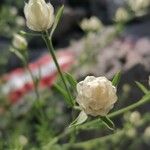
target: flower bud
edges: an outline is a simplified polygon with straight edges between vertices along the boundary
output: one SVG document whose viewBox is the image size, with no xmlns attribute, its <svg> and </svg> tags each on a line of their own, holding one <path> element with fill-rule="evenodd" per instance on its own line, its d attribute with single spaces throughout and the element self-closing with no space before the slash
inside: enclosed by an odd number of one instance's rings
<svg viewBox="0 0 150 150">
<path fill-rule="evenodd" d="M 54 10 L 53 6 L 49 3 L 46 3 L 45 0 L 29 0 L 29 2 L 25 4 L 24 11 L 24 12 L 26 19 L 26 23 L 29 29 L 30 29 L 34 31 L 43 31 L 47 30 L 51 27 L 54 22 Z"/>
<path fill-rule="evenodd" d="M 76 100 L 79 105 L 85 112 L 87 114 L 94 116 L 99 116 L 97 115 L 103 116 L 107 115 L 108 112 L 112 109 L 114 104 L 117 100 L 116 89 L 108 79 L 104 77 L 97 77 L 97 78 L 93 76 L 87 76 L 84 81 L 79 82 L 77 85 L 77 92 L 78 94 Z"/>
<path fill-rule="evenodd" d="M 132 112 L 129 118 L 129 121 L 135 126 L 140 126 L 142 123 L 141 114 L 137 111 L 133 111 L 135 112 Z"/>
<path fill-rule="evenodd" d="M 26 39 L 20 35 L 18 34 L 14 34 L 13 42 L 12 43 L 14 47 L 15 48 L 19 50 L 23 50 L 26 49 L 28 44 L 27 43 Z"/>
<path fill-rule="evenodd" d="M 146 9 L 150 6 L 150 0 L 128 0 L 128 3 L 131 8 L 134 12 L 136 12 Z"/>
<path fill-rule="evenodd" d="M 19 143 L 23 146 L 27 145 L 28 141 L 28 140 L 24 135 L 20 135 L 19 138 Z"/>
<path fill-rule="evenodd" d="M 9 13 L 13 16 L 16 16 L 18 12 L 17 8 L 15 7 L 11 7 L 9 11 L 11 12 Z"/>
<path fill-rule="evenodd" d="M 130 138 L 134 138 L 137 134 L 137 132 L 135 128 L 131 128 L 127 129 L 126 133 L 125 131 L 126 136 Z"/>
<path fill-rule="evenodd" d="M 25 19 L 21 16 L 17 16 L 16 19 L 16 24 L 19 26 L 24 26 L 25 24 Z"/>
<path fill-rule="evenodd" d="M 146 143 L 150 143 L 150 126 L 148 126 L 145 130 L 143 136 L 144 139 Z"/>
<path fill-rule="evenodd" d="M 92 17 L 89 19 L 84 19 L 81 23 L 80 25 L 81 27 L 84 31 L 88 31 L 89 32 L 90 31 L 94 32 L 99 31 L 102 27 L 103 26 L 100 20 L 96 17 Z"/>
<path fill-rule="evenodd" d="M 118 22 L 127 22 L 129 19 L 129 15 L 126 9 L 124 8 L 118 8 L 115 15 L 115 21 Z"/>
</svg>

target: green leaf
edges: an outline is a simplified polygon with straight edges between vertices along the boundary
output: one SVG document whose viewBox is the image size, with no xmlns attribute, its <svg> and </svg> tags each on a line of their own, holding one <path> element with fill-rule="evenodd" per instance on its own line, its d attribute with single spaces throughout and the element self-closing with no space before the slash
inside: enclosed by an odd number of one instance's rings
<svg viewBox="0 0 150 150">
<path fill-rule="evenodd" d="M 142 89 L 140 90 L 145 94 L 149 93 L 149 90 L 141 83 L 136 81 L 136 83 L 135 81 L 136 85 L 140 88 L 138 89 Z"/>
<path fill-rule="evenodd" d="M 66 102 L 70 107 L 72 104 L 70 101 L 70 97 L 69 97 L 67 92 L 65 91 L 67 90 L 63 90 L 65 89 L 60 86 L 61 85 L 55 84 L 54 87 L 64 98 Z"/>
<path fill-rule="evenodd" d="M 65 76 L 67 80 L 70 84 L 72 87 L 72 88 L 76 90 L 76 88 L 77 82 L 71 74 L 67 73 L 65 73 Z"/>
<path fill-rule="evenodd" d="M 116 86 L 119 84 L 121 77 L 121 72 L 120 72 L 116 73 L 116 74 L 113 79 L 112 82 L 113 85 Z"/>
<path fill-rule="evenodd" d="M 100 118 L 105 126 L 109 129 L 112 130 L 114 130 L 115 125 L 114 124 L 107 116 L 102 116 L 104 117 L 100 117 Z"/>
<path fill-rule="evenodd" d="M 51 39 L 54 33 L 56 28 L 57 28 L 57 24 L 58 25 L 61 18 L 63 14 L 64 9 L 64 5 L 62 5 L 59 9 L 56 15 L 54 24 L 51 31 L 50 35 L 50 39 Z"/>
<path fill-rule="evenodd" d="M 72 127 L 77 126 L 83 123 L 87 120 L 88 116 L 87 115 L 84 111 L 81 111 L 78 117 L 71 123 L 69 127 Z"/>
</svg>

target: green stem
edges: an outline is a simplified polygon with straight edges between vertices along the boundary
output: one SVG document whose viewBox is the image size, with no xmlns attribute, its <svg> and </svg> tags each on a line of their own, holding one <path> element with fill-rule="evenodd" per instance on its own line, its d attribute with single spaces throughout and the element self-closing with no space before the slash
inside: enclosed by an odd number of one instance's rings
<svg viewBox="0 0 150 150">
<path fill-rule="evenodd" d="M 104 136 L 105 137 L 98 138 L 100 137 L 96 138 L 82 142 L 76 143 L 71 145 L 71 148 L 81 148 L 88 149 L 92 149 L 94 145 L 96 145 L 98 143 L 103 142 L 116 136 L 120 136 L 124 134 L 124 130 L 120 130 L 112 134 Z M 63 147 L 65 148 L 69 148 L 70 146 L 70 144 L 66 143 L 68 144 L 64 144 Z"/>
<path fill-rule="evenodd" d="M 49 34 L 47 30 L 46 33 L 46 37 L 43 33 L 43 36 L 42 36 L 44 40 L 51 55 L 56 66 L 58 72 L 60 76 L 66 90 L 68 94 L 70 102 L 69 103 L 66 101 L 70 106 L 73 106 L 74 105 L 72 101 L 72 97 L 68 87 L 66 83 L 65 77 L 64 77 L 59 65 L 59 64 L 55 55 L 55 51 L 52 43 L 52 39 L 49 38 Z"/>
<path fill-rule="evenodd" d="M 34 87 L 35 97 L 36 95 L 36 101 L 35 105 L 39 113 L 39 115 L 37 115 L 41 121 L 41 119 L 46 119 L 46 116 L 44 112 L 40 107 L 41 106 L 40 101 L 40 95 L 38 89 L 38 83 L 35 83 L 38 81 L 36 81 L 32 72 L 28 66 L 28 58 L 25 54 L 24 58 L 25 60 L 24 59 L 25 65 L 24 63 L 25 68 L 29 73 L 31 77 Z"/>
</svg>

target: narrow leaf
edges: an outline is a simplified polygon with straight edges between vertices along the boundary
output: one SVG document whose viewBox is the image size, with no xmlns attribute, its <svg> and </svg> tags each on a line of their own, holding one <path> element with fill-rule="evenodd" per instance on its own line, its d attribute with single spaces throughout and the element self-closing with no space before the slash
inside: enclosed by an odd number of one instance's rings
<svg viewBox="0 0 150 150">
<path fill-rule="evenodd" d="M 119 84 L 121 77 L 121 72 L 120 72 L 116 73 L 116 74 L 113 79 L 112 82 L 113 85 L 116 86 Z"/>
<path fill-rule="evenodd" d="M 149 93 L 149 90 L 141 83 L 136 81 L 135 84 L 136 82 L 136 84 L 143 93 L 145 94 Z"/>
<path fill-rule="evenodd" d="M 67 93 L 62 87 L 57 84 L 55 84 L 54 87 L 64 98 L 66 102 L 69 106 L 73 106 L 72 105 L 70 102 L 70 98 Z"/>
<path fill-rule="evenodd" d="M 115 125 L 114 124 L 107 116 L 103 116 L 105 117 L 100 117 L 100 118 L 105 126 L 109 129 L 112 130 L 114 130 Z"/>
<path fill-rule="evenodd" d="M 72 88 L 76 90 L 76 88 L 77 82 L 71 74 L 67 73 L 65 73 L 65 76 L 67 80 L 70 84 L 72 87 Z"/>
<path fill-rule="evenodd" d="M 87 120 L 88 116 L 87 115 L 84 111 L 81 111 L 78 117 L 71 123 L 69 127 L 72 127 L 77 126 L 83 123 Z"/>
<path fill-rule="evenodd" d="M 51 31 L 50 35 L 50 39 L 51 39 L 54 33 L 56 28 L 57 28 L 57 24 L 58 25 L 63 13 L 64 9 L 64 5 L 62 5 L 59 9 L 56 15 L 54 24 Z"/>
</svg>

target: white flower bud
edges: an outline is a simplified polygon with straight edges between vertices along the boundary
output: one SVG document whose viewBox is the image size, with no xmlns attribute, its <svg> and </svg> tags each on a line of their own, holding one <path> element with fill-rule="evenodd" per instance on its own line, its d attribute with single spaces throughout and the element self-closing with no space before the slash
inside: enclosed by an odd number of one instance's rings
<svg viewBox="0 0 150 150">
<path fill-rule="evenodd" d="M 25 20 L 22 16 L 18 16 L 17 18 L 16 16 L 16 24 L 19 26 L 24 26 L 25 24 Z"/>
<path fill-rule="evenodd" d="M 91 31 L 94 32 L 99 31 L 102 27 L 103 26 L 101 21 L 96 17 L 92 17 L 89 19 L 84 19 L 81 23 L 80 25 L 81 27 L 84 31 L 89 31 L 87 32 Z"/>
<path fill-rule="evenodd" d="M 10 9 L 10 13 L 12 16 L 16 16 L 18 12 L 17 8 L 15 7 L 11 7 Z"/>
<path fill-rule="evenodd" d="M 19 137 L 19 141 L 21 145 L 25 146 L 28 142 L 28 140 L 24 135 L 20 135 Z"/>
<path fill-rule="evenodd" d="M 130 138 L 134 138 L 137 134 L 137 132 L 135 128 L 131 128 L 129 129 L 125 132 L 126 136 L 128 136 Z"/>
<path fill-rule="evenodd" d="M 129 120 L 132 124 L 136 126 L 140 126 L 142 123 L 141 114 L 137 111 L 133 111 L 135 112 L 132 112 L 129 118 Z"/>
<path fill-rule="evenodd" d="M 128 3 L 132 10 L 135 12 L 142 11 L 140 10 L 145 9 L 149 7 L 150 5 L 150 0 L 128 0 Z"/>
<path fill-rule="evenodd" d="M 50 4 L 52 3 L 46 3 L 45 0 L 29 0 L 29 3 L 26 3 L 24 8 L 24 12 L 26 19 L 26 21 L 28 28 L 34 31 L 42 31 L 47 30 L 51 27 L 54 22 L 54 9 L 52 5 Z"/>
<path fill-rule="evenodd" d="M 150 126 L 148 126 L 145 130 L 143 136 L 144 139 L 146 143 L 150 143 Z"/>
<path fill-rule="evenodd" d="M 129 15 L 126 9 L 124 8 L 118 8 L 115 15 L 115 21 L 118 22 L 125 22 L 129 20 Z"/>
<path fill-rule="evenodd" d="M 85 112 L 86 113 L 93 116 L 99 116 L 97 115 L 103 116 L 107 115 L 108 112 L 112 109 L 114 104 L 117 100 L 116 89 L 108 79 L 104 77 L 97 77 L 97 78 L 93 76 L 87 76 L 84 81 L 79 82 L 77 85 L 77 90 L 78 94 L 76 100 L 79 105 Z"/>
<path fill-rule="evenodd" d="M 14 47 L 15 48 L 19 50 L 23 50 L 26 49 L 28 44 L 27 43 L 26 39 L 20 35 L 18 34 L 14 34 L 13 42 L 12 43 Z"/>
</svg>

